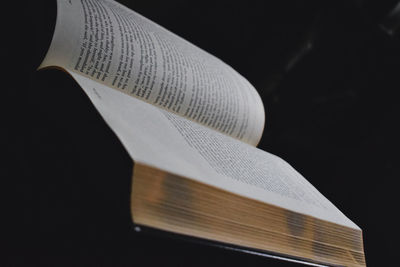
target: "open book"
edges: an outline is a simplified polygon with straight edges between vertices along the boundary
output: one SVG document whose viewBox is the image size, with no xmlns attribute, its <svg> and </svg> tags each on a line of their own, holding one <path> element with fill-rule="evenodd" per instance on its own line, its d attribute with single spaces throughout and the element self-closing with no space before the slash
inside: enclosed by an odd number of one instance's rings
<svg viewBox="0 0 400 267">
<path fill-rule="evenodd" d="M 133 221 L 137 224 L 175 233 L 274 253 L 321 264 L 344 266 L 365 266 L 362 237 L 361 230 L 320 193 L 303 177 L 287 163 L 278 157 L 256 148 L 263 131 L 265 116 L 263 104 L 257 92 L 248 81 L 220 60 L 131 10 L 111 0 L 58 0 L 56 28 L 50 48 L 40 68 L 57 67 L 69 73 L 80 85 L 104 119 L 121 141 L 134 161 L 131 207 Z"/>
</svg>

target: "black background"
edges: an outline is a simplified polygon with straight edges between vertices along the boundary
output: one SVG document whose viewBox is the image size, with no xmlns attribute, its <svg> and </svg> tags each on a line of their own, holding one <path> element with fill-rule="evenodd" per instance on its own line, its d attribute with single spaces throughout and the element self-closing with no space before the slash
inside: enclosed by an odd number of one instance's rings
<svg viewBox="0 0 400 267">
<path fill-rule="evenodd" d="M 394 266 L 397 258 L 399 233 L 397 217 L 399 198 L 397 179 L 399 175 L 398 137 L 399 109 L 398 103 L 400 52 L 400 40 L 385 33 L 379 24 L 397 1 L 315 1 L 311 0 L 257 1 L 119 1 L 222 59 L 244 76 L 256 87 L 262 97 L 266 110 L 266 128 L 259 147 L 286 159 L 344 213 L 363 229 L 367 266 Z M 2 9 L 12 17 L 3 26 L 11 31 L 1 33 L 10 46 L 2 51 L 8 65 L 8 72 L 3 72 L 3 102 L 2 150 L 8 159 L 2 163 L 3 182 L 7 182 L 2 221 L 7 223 L 2 230 L 1 266 L 151 266 L 161 264 L 165 266 L 298 266 L 293 264 L 149 234 L 136 234 L 130 218 L 129 203 L 132 163 L 119 141 L 101 118 L 77 84 L 65 74 L 56 70 L 36 71 L 47 50 L 52 35 L 56 13 L 55 1 L 19 1 L 16 7 Z"/>
</svg>

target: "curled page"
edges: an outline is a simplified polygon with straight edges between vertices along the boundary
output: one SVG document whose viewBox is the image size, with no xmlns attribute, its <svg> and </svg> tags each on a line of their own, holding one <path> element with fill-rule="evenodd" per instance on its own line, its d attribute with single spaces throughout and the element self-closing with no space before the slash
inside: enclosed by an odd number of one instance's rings
<svg viewBox="0 0 400 267">
<path fill-rule="evenodd" d="M 58 14 L 55 32 L 50 49 L 41 67 L 56 66 L 75 72 L 149 103 L 252 145 L 257 145 L 262 134 L 264 126 L 264 108 L 260 97 L 252 85 L 243 77 L 222 61 L 131 10 L 111 0 L 58 0 Z"/>
</svg>

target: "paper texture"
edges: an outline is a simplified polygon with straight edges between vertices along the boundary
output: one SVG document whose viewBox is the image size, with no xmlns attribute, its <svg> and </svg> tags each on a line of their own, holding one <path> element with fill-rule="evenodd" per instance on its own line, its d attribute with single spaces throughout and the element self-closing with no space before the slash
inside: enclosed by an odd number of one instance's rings
<svg viewBox="0 0 400 267">
<path fill-rule="evenodd" d="M 177 175 L 182 176 L 250 198 L 353 228 L 359 228 L 347 218 L 303 177 L 287 163 L 278 157 L 179 116 L 137 99 L 129 97 L 118 91 L 75 73 L 70 73 L 82 87 L 100 113 L 117 135 L 131 156 L 136 162 L 157 168 Z"/>
<path fill-rule="evenodd" d="M 256 145 L 261 137 L 264 126 L 264 109 L 259 95 L 246 79 L 220 60 L 138 14 L 113 1 L 101 0 L 64 1 L 59 0 L 56 30 L 52 44 L 42 66 L 60 66 L 71 71 L 76 72 L 152 104 L 253 145 Z"/>
<path fill-rule="evenodd" d="M 92 0 L 70 1 L 59 0 L 56 28 L 50 49 L 41 67 L 52 66 L 61 67 L 71 74 L 84 90 L 100 113 L 119 138 L 133 159 L 137 162 L 232 192 L 250 198 L 353 228 L 359 228 L 348 219 L 304 178 L 282 159 L 254 147 L 262 133 L 264 122 L 264 112 L 261 100 L 253 87 L 238 73 L 218 59 L 113 1 L 96 1 Z"/>
</svg>

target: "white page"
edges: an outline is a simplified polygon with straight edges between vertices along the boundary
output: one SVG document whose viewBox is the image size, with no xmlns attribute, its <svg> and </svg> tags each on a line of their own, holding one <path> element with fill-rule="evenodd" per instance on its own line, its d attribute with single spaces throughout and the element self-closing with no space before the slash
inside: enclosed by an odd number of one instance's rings
<svg viewBox="0 0 400 267">
<path fill-rule="evenodd" d="M 325 220 L 356 229 L 360 229 L 347 218 L 303 177 L 287 163 L 278 157 L 181 117 L 134 98 L 129 97 L 118 91 L 75 73 L 71 71 L 72 75 L 84 90 L 100 113 L 119 138 L 135 162 L 154 167 L 171 173 L 189 178 L 240 195 Z"/>
<path fill-rule="evenodd" d="M 112 0 L 58 0 L 58 11 L 56 27 L 51 47 L 41 67 L 58 66 L 80 74 L 169 111 L 253 145 L 257 144 L 262 134 L 264 126 L 264 110 L 261 99 L 256 91 L 246 79 L 220 60 L 140 15 Z"/>
<path fill-rule="evenodd" d="M 297 172 L 280 158 L 241 142 L 237 138 L 255 145 L 261 135 L 264 118 L 262 103 L 254 88 L 249 85 L 247 81 L 219 60 L 185 41 L 139 15 L 110 0 L 99 0 L 65 1 L 59 0 L 56 29 L 50 49 L 42 66 L 56 66 L 64 68 L 75 78 L 85 91 L 101 114 L 120 139 L 133 159 L 137 162 L 151 166 L 235 193 L 253 199 L 354 228 L 359 228 L 348 219 Z M 185 90 L 205 103 L 197 103 L 196 109 L 213 106 L 221 108 L 218 112 L 222 117 L 209 120 L 229 119 L 229 124 L 232 129 L 227 132 L 202 122 L 202 118 L 193 118 L 185 113 L 191 107 L 184 96 L 181 109 L 177 110 L 177 106 L 165 107 L 156 103 L 157 96 L 164 91 L 171 95 L 184 89 L 175 90 L 178 79 L 192 77 L 192 85 L 188 82 Z M 146 95 L 146 86 L 154 82 L 153 91 Z M 169 79 L 175 79 L 175 85 L 167 82 L 168 88 L 161 85 Z M 193 68 L 191 74 L 178 69 L 183 67 Z M 129 37 L 135 35 L 139 41 L 135 43 Z M 217 80 L 226 82 L 227 87 L 223 87 Z M 159 48 L 150 46 L 158 41 Z M 137 25 L 136 34 L 133 30 L 133 25 Z M 172 72 L 165 76 L 163 70 Z M 231 125 L 241 125 L 237 130 Z M 144 75 L 146 68 L 151 75 Z M 231 95 L 228 101 L 224 94 Z"/>
</svg>

